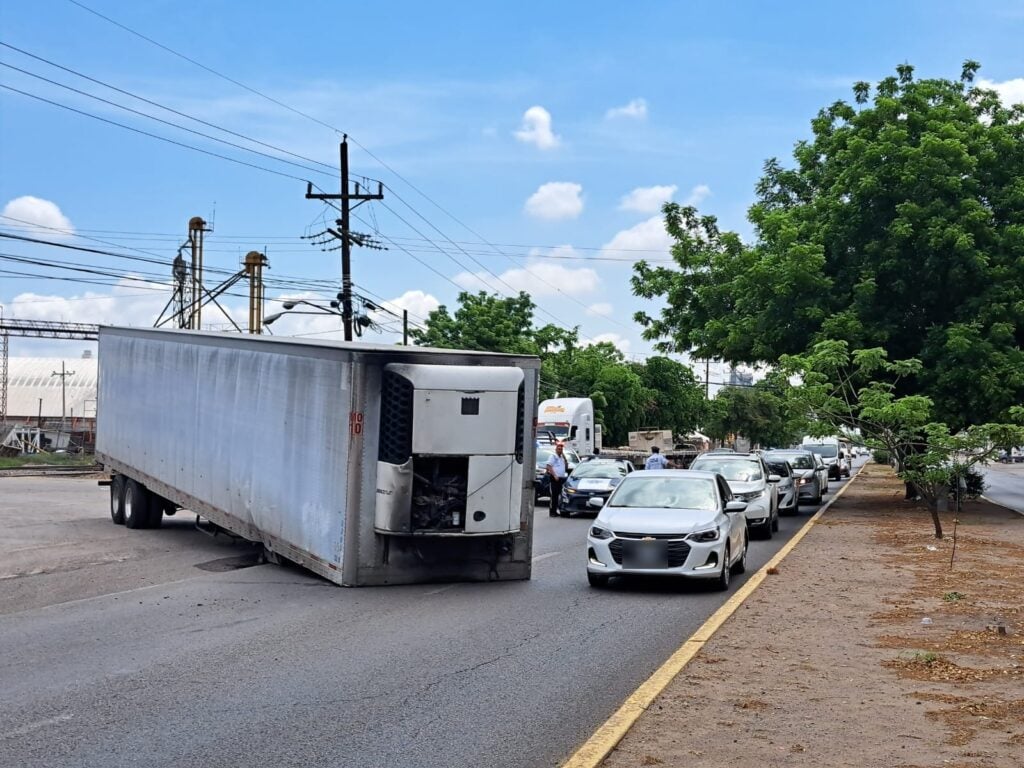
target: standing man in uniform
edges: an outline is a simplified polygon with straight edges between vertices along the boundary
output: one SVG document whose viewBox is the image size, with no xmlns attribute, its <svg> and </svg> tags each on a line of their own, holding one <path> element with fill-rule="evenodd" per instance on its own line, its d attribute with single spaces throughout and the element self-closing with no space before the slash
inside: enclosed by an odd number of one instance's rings
<svg viewBox="0 0 1024 768">
<path fill-rule="evenodd" d="M 660 454 L 659 446 L 655 445 L 651 447 L 651 454 L 647 459 L 644 466 L 645 470 L 666 469 L 670 468 L 670 463 L 665 457 Z"/>
<path fill-rule="evenodd" d="M 555 446 L 554 452 L 548 459 L 546 466 L 546 471 L 549 476 L 549 487 L 550 491 L 549 510 L 550 516 L 559 516 L 559 502 L 561 491 L 568 473 L 568 467 L 562 443 L 558 442 Z"/>
</svg>

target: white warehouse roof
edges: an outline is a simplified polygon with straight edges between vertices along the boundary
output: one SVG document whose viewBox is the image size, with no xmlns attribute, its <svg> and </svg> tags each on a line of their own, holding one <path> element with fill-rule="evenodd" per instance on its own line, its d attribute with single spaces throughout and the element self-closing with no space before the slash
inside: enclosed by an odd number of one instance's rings
<svg viewBox="0 0 1024 768">
<path fill-rule="evenodd" d="M 62 414 L 62 388 L 60 375 L 62 362 L 68 375 L 65 379 L 66 414 L 67 418 L 84 416 L 96 417 L 97 371 L 97 358 L 44 358 L 10 357 L 8 369 L 8 396 L 7 411 L 9 420 L 34 418 L 39 414 L 41 397 L 42 417 L 47 418 L 60 418 Z"/>
</svg>

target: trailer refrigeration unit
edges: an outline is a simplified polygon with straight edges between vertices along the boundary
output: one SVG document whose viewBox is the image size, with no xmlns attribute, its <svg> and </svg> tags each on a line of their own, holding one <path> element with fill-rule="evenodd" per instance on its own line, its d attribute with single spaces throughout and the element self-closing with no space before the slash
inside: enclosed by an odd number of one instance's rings
<svg viewBox="0 0 1024 768">
<path fill-rule="evenodd" d="M 248 540 L 262 543 L 268 553 L 291 560 L 339 584 L 354 586 L 449 580 L 528 579 L 531 573 L 534 445 L 532 430 L 540 361 L 533 357 L 408 347 L 350 344 L 189 331 L 100 328 L 97 457 L 111 474 L 111 517 L 131 528 L 159 527 L 163 516 L 184 508 Z"/>
</svg>

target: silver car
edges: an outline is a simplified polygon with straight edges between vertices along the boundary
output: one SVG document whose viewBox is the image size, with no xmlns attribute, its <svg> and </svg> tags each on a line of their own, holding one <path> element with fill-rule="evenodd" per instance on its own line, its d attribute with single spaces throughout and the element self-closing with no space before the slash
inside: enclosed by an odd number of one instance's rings
<svg viewBox="0 0 1024 768">
<path fill-rule="evenodd" d="M 587 539 L 587 573 L 590 586 L 605 587 L 612 576 L 637 575 L 661 575 L 714 580 L 718 588 L 728 590 L 731 574 L 745 571 L 748 546 L 747 528 L 743 514 L 747 504 L 734 499 L 728 485 L 722 477 L 713 473 L 688 470 L 640 470 L 630 474 L 621 481 L 606 503 L 598 497 L 588 502 L 600 512 L 590 528 Z"/>
<path fill-rule="evenodd" d="M 729 453 L 709 452 L 696 457 L 689 469 L 719 473 L 724 477 L 736 499 L 747 502 L 745 516 L 748 525 L 759 532 L 763 538 L 770 539 L 779 526 L 778 515 L 778 496 L 777 485 L 780 476 L 770 474 L 760 455 L 752 453 Z"/>
<path fill-rule="evenodd" d="M 829 470 L 819 455 L 809 451 L 792 449 L 792 450 L 769 451 L 763 455 L 766 462 L 784 461 L 790 464 L 794 471 L 797 490 L 798 502 L 805 502 L 817 505 L 821 503 L 823 495 L 829 490 Z"/>
</svg>

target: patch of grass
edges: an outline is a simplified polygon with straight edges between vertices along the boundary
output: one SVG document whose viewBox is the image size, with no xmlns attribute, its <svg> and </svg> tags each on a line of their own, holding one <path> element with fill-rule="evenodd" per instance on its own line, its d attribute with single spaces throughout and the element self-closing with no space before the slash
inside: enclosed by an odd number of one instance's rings
<svg viewBox="0 0 1024 768">
<path fill-rule="evenodd" d="M 9 469 L 25 467 L 50 466 L 81 466 L 85 467 L 92 466 L 95 462 L 94 454 L 67 454 L 44 453 L 13 457 L 0 457 L 0 469 Z"/>
<path fill-rule="evenodd" d="M 912 661 L 915 662 L 927 665 L 931 665 L 938 661 L 938 654 L 931 652 L 916 652 L 913 657 Z"/>
<path fill-rule="evenodd" d="M 955 591 L 947 592 L 943 595 L 943 600 L 947 602 L 956 602 L 964 599 L 967 597 L 965 594 Z"/>
</svg>

